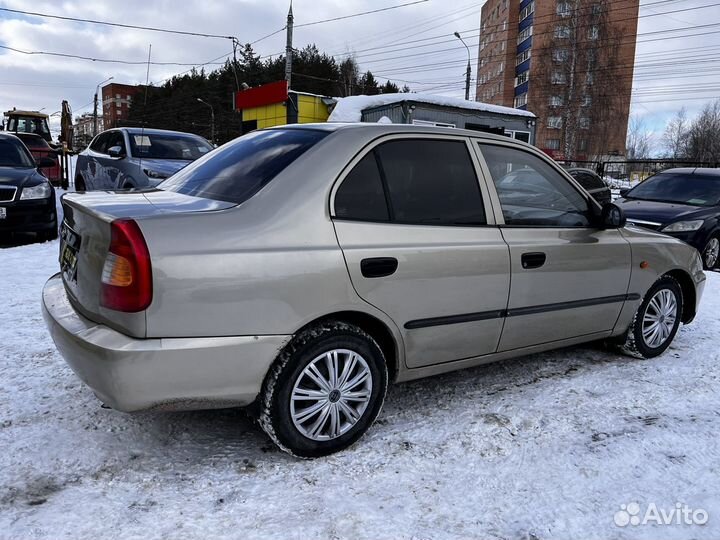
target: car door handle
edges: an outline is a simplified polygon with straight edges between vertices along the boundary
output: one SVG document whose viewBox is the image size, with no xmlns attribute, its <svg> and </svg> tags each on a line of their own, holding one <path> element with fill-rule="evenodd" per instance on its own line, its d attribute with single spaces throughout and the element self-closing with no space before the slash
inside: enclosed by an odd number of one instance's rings
<svg viewBox="0 0 720 540">
<path fill-rule="evenodd" d="M 534 252 L 530 253 L 526 253 L 522 254 L 521 259 L 521 264 L 524 269 L 534 269 L 542 267 L 545 263 L 547 258 L 545 253 L 539 252 Z"/>
<path fill-rule="evenodd" d="M 379 258 L 373 258 L 363 259 L 361 262 L 361 271 L 363 276 L 367 278 L 378 278 L 390 276 L 395 273 L 398 267 L 398 261 L 396 258 L 388 257 L 383 257 Z"/>
</svg>

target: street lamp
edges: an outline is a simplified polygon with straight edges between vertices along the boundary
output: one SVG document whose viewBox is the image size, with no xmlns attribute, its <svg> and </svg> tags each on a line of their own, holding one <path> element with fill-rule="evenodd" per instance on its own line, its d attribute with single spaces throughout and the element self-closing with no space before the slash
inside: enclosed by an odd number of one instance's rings
<svg viewBox="0 0 720 540">
<path fill-rule="evenodd" d="M 100 86 L 109 81 L 115 79 L 112 76 L 107 79 L 103 81 L 96 86 L 96 91 L 94 95 L 94 101 L 93 124 L 93 136 L 96 136 L 98 131 L 98 94 Z"/>
<path fill-rule="evenodd" d="M 466 100 L 470 100 L 470 93 L 471 71 L 471 58 L 470 49 L 461 36 L 459 32 L 454 32 L 455 37 L 457 37 L 463 44 L 467 48 L 468 60 L 466 72 L 465 98 Z"/>
<path fill-rule="evenodd" d="M 215 123 L 214 110 L 213 106 L 208 103 L 202 99 L 198 97 L 199 98 L 196 98 L 198 102 L 202 103 L 209 107 L 211 112 L 211 143 L 215 144 Z"/>
</svg>

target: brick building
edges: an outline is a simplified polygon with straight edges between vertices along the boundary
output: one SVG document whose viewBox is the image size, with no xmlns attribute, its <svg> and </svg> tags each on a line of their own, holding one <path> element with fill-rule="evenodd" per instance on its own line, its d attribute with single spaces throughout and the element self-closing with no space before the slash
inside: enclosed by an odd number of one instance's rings
<svg viewBox="0 0 720 540">
<path fill-rule="evenodd" d="M 85 148 L 90 143 L 94 136 L 94 119 L 92 113 L 86 113 L 75 118 L 73 133 L 73 148 L 81 150 Z M 104 131 L 103 118 L 98 117 L 98 133 Z"/>
<path fill-rule="evenodd" d="M 124 121 L 128 119 L 128 112 L 134 97 L 143 87 L 140 86 L 112 83 L 102 87 L 102 111 L 104 128 L 109 129 L 124 125 Z"/>
<path fill-rule="evenodd" d="M 624 155 L 631 96 L 639 5 L 639 0 L 488 0 L 482 7 L 478 66 L 477 99 L 489 103 L 530 110 L 538 116 L 536 145 L 555 158 L 580 160 Z"/>
</svg>

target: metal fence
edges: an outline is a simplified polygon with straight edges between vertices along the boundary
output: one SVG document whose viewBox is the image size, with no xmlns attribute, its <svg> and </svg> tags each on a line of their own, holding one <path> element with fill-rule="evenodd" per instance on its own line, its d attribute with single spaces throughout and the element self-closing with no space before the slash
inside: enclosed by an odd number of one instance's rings
<svg viewBox="0 0 720 540">
<path fill-rule="evenodd" d="M 636 160 L 620 161 L 616 160 L 600 161 L 558 161 L 563 165 L 573 167 L 579 167 L 591 169 L 598 173 L 602 177 L 608 177 L 620 180 L 628 180 L 632 182 L 645 180 L 646 178 L 664 170 L 672 168 L 720 168 L 720 161 L 712 162 L 705 162 L 678 160 L 659 159 L 657 160 Z"/>
</svg>

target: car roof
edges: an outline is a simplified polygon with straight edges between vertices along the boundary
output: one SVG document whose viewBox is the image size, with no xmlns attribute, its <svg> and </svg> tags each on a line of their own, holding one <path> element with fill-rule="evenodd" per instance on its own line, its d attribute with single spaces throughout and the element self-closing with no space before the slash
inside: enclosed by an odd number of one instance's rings
<svg viewBox="0 0 720 540">
<path fill-rule="evenodd" d="M 719 177 L 720 179 L 720 168 L 700 168 L 688 167 L 686 168 L 679 168 L 667 169 L 662 171 L 656 174 L 683 174 L 700 176 Z"/>
<path fill-rule="evenodd" d="M 22 142 L 19 137 L 17 137 L 14 133 L 8 132 L 0 132 L 0 138 L 9 139 L 13 139 L 19 142 Z"/>
<path fill-rule="evenodd" d="M 154 134 L 159 135 L 166 134 L 183 136 L 187 136 L 200 137 L 200 136 L 193 133 L 149 128 L 122 127 L 120 128 L 114 128 L 106 131 L 124 131 L 130 134 L 145 134 L 152 135 Z"/>
<path fill-rule="evenodd" d="M 360 122 L 358 123 L 327 123 L 293 124 L 272 127 L 266 129 L 307 129 L 331 132 L 337 132 L 349 130 L 360 130 L 376 132 L 379 134 L 399 134 L 414 133 L 437 134 L 468 136 L 476 138 L 499 141 L 512 141 L 521 144 L 528 144 L 506 136 L 466 129 L 407 124 L 385 124 Z"/>
</svg>

